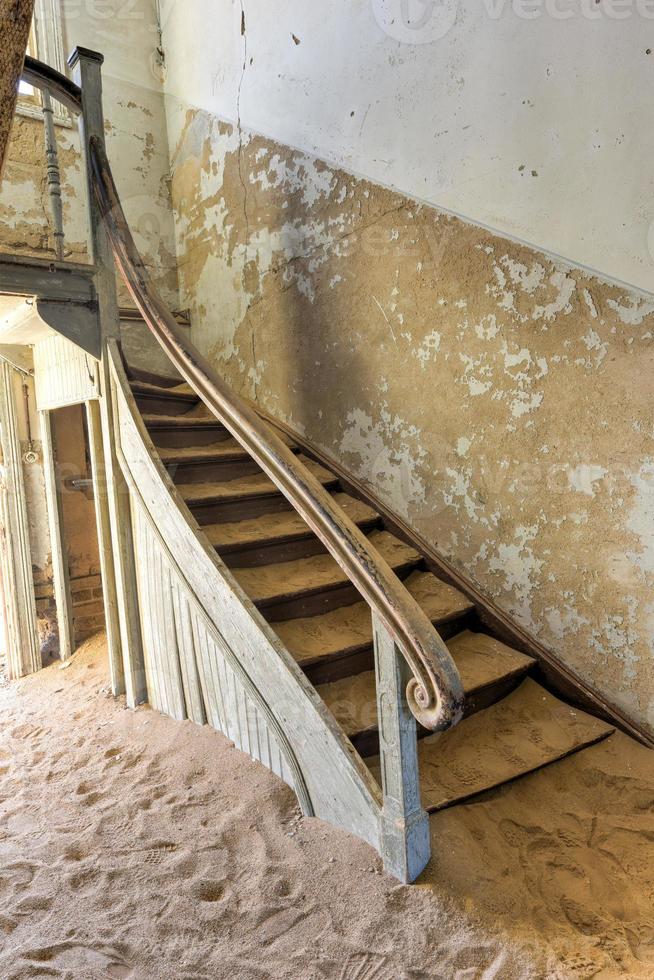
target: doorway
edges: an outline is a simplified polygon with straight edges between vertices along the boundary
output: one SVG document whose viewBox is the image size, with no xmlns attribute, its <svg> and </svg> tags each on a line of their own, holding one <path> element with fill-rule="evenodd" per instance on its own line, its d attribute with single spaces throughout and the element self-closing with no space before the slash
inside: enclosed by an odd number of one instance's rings
<svg viewBox="0 0 654 980">
<path fill-rule="evenodd" d="M 66 657 L 90 637 L 106 627 L 91 457 L 86 411 L 83 403 L 42 412 L 44 447 L 47 453 L 50 442 L 51 467 L 49 475 L 48 500 L 51 524 L 53 597 L 56 601 L 59 639 L 58 655 Z M 50 460 L 46 459 L 46 472 Z"/>
</svg>

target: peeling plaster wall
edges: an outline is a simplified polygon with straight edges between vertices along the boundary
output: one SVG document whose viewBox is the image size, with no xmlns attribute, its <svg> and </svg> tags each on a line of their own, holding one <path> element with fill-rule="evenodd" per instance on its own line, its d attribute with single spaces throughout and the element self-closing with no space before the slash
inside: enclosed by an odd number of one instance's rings
<svg viewBox="0 0 654 980">
<path fill-rule="evenodd" d="M 52 221 L 46 177 L 46 164 L 44 148 L 44 130 L 41 122 L 28 117 L 17 115 L 10 133 L 6 164 L 0 189 L 0 251 L 54 258 L 55 253 Z M 66 233 L 65 254 L 68 260 L 84 262 L 88 257 L 86 216 L 78 201 L 83 201 L 84 188 L 79 142 L 76 129 L 58 126 L 57 133 L 60 165 L 64 228 Z"/>
<path fill-rule="evenodd" d="M 654 147 L 650 99 L 654 61 L 654 3 L 650 0 L 336 0 L 309 3 L 305 0 L 193 0 L 192 5 L 162 0 L 165 50 L 168 56 L 167 91 L 171 97 L 321 158 L 360 175 L 638 287 L 654 290 L 654 178 L 643 162 L 652 158 Z"/>
<path fill-rule="evenodd" d="M 103 77 L 107 148 L 125 210 L 138 246 L 167 301 L 175 307 L 178 302 L 173 218 L 171 214 L 169 186 L 169 158 L 161 71 L 156 52 L 158 41 L 155 0 L 131 0 L 115 4 L 62 4 L 66 53 L 79 45 L 104 53 Z M 12 132 L 8 157 L 0 190 L 0 249 L 53 257 L 53 243 L 43 145 L 44 135 L 41 121 L 17 115 Z M 73 127 L 57 126 L 63 195 L 67 258 L 82 261 L 88 259 L 86 190 L 76 122 Z M 126 294 L 121 290 L 121 301 L 127 304 Z"/>
<path fill-rule="evenodd" d="M 170 99 L 169 117 L 182 303 L 191 307 L 194 337 L 232 384 L 339 458 L 490 597 L 612 703 L 654 733 L 654 391 L 654 298 L 601 281 L 585 272 L 320 162 Z"/>
</svg>

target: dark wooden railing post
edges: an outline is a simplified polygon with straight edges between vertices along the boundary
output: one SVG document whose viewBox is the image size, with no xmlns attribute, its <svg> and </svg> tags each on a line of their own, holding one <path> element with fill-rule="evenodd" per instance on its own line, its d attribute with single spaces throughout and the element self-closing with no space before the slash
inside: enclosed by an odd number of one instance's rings
<svg viewBox="0 0 654 980">
<path fill-rule="evenodd" d="M 100 416 L 101 420 L 103 458 L 94 469 L 96 484 L 96 503 L 107 500 L 109 525 L 100 536 L 103 541 L 109 533 L 114 547 L 101 549 L 102 571 L 114 694 L 125 693 L 131 707 L 148 700 L 140 630 L 129 493 L 116 453 L 117 440 L 107 343 L 112 340 L 120 341 L 120 325 L 114 260 L 103 218 L 94 192 L 89 142 L 93 137 L 104 145 L 104 120 L 102 98 L 102 54 L 79 47 L 71 54 L 68 63 L 81 90 L 80 136 L 86 163 L 91 240 L 94 260 L 97 270 L 96 285 L 102 341 Z M 101 506 L 96 514 L 99 523 L 106 522 L 105 511 Z"/>
<path fill-rule="evenodd" d="M 54 115 L 50 93 L 45 89 L 42 93 L 42 110 L 44 122 L 44 130 L 48 188 L 53 222 L 53 232 L 56 260 L 63 261 L 64 256 L 64 236 L 63 213 L 60 172 Z"/>
<path fill-rule="evenodd" d="M 385 869 L 405 883 L 413 882 L 431 859 L 429 818 L 421 803 L 417 745 L 416 721 L 407 704 L 406 691 L 411 675 L 407 662 L 385 626 L 373 610 L 373 627 L 383 803 L 381 818 L 381 850 Z"/>
</svg>

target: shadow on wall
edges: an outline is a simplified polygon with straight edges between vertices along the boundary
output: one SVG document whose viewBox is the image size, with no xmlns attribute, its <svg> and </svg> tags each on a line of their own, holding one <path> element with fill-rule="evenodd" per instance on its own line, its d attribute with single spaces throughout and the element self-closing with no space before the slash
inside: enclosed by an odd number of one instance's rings
<svg viewBox="0 0 654 980">
<path fill-rule="evenodd" d="M 510 615 L 612 703 L 653 732 L 654 665 L 651 646 L 654 580 L 652 414 L 648 366 L 654 367 L 654 301 L 371 184 L 259 136 L 235 133 L 232 126 L 190 110 L 177 147 L 173 193 L 177 210 L 184 302 L 195 311 L 196 340 L 231 382 L 338 459 Z"/>
</svg>

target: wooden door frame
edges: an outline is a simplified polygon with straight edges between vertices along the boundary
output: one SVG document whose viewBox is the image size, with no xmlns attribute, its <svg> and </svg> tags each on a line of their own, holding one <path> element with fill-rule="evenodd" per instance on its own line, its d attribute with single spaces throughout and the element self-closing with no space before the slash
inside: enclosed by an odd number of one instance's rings
<svg viewBox="0 0 654 980">
<path fill-rule="evenodd" d="M 2 557 L 8 646 L 7 655 L 7 667 L 9 678 L 15 679 L 37 671 L 42 667 L 33 575 L 33 568 L 22 457 L 15 392 L 17 370 L 5 361 L 0 359 L 0 435 L 4 464 L 4 485 L 2 491 L 2 520 L 5 536 L 5 546 L 2 550 Z"/>
<path fill-rule="evenodd" d="M 75 649 L 73 609 L 64 523 L 60 481 L 58 475 L 56 444 L 51 410 L 39 410 L 42 443 L 44 476 L 48 517 L 54 592 L 59 638 L 59 655 L 62 662 L 71 658 Z"/>
</svg>

